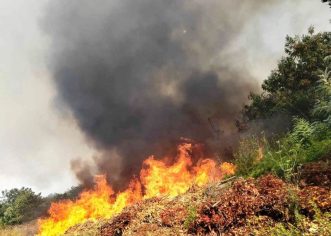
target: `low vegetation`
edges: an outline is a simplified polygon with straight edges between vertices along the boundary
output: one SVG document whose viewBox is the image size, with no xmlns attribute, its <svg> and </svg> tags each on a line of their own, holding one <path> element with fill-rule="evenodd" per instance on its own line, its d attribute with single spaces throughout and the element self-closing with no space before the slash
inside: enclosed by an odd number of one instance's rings
<svg viewBox="0 0 331 236">
<path fill-rule="evenodd" d="M 263 134 L 249 137 L 242 139 L 238 150 L 235 156 L 235 162 L 237 166 L 237 175 L 245 177 L 258 177 L 270 173 L 279 177 L 290 184 L 280 191 L 272 190 L 279 194 L 287 190 L 287 200 L 283 199 L 287 206 L 283 205 L 272 213 L 273 217 L 281 217 L 281 220 L 271 221 L 263 215 L 254 213 L 252 217 L 246 216 L 244 230 L 249 226 L 252 235 L 331 235 L 331 215 L 330 211 L 331 197 L 331 106 L 331 76 L 330 37 L 329 33 L 313 35 L 313 29 L 309 29 L 311 35 L 287 39 L 286 50 L 288 56 L 280 61 L 277 70 L 273 71 L 271 76 L 264 82 L 263 87 L 266 93 L 251 96 L 252 101 L 251 105 L 245 107 L 244 113 L 250 120 L 259 117 L 266 117 L 275 112 L 294 115 L 291 130 L 282 137 L 274 139 L 266 139 Z M 298 87 L 292 88 L 291 82 L 298 83 Z M 241 229 L 236 233 L 240 236 Z M 317 54 L 323 48 L 323 53 Z M 319 57 L 324 56 L 323 62 Z M 288 211 L 285 215 L 284 208 Z M 245 201 L 250 205 L 251 201 Z M 265 185 L 263 189 L 268 189 Z M 278 211 L 283 208 L 282 212 Z M 304 93 L 308 93 L 307 97 Z"/>
<path fill-rule="evenodd" d="M 256 178 L 238 178 L 226 183 L 214 183 L 202 188 L 192 187 L 187 193 L 173 198 L 161 197 L 149 199 L 135 205 L 127 207 L 117 216 L 109 220 L 89 221 L 71 228 L 65 233 L 66 236 L 81 235 L 101 236 L 116 235 L 174 235 L 230 235 L 320 235 L 328 236 L 331 232 L 331 197 L 330 192 L 331 176 L 329 176 L 326 186 L 310 185 L 306 184 L 298 185 L 288 183 L 273 175 L 269 174 Z M 300 180 L 304 181 L 304 175 Z"/>
<path fill-rule="evenodd" d="M 276 141 L 267 141 L 263 136 L 260 138 L 254 137 L 246 138 L 242 141 L 238 151 L 235 155 L 235 161 L 237 168 L 237 174 L 246 177 L 257 177 L 267 173 L 272 173 L 288 181 L 295 181 L 295 176 L 297 171 L 304 163 L 326 159 L 330 159 L 331 151 L 331 134 L 329 128 L 324 124 L 314 123 L 316 124 L 311 124 L 302 119 L 296 119 L 293 131 L 289 133 L 284 137 Z"/>
<path fill-rule="evenodd" d="M 309 91 L 315 94 L 314 99 L 310 104 L 305 107 L 306 115 L 293 117 L 293 127 L 285 136 L 274 140 L 271 139 L 267 140 L 263 135 L 257 136 L 253 136 L 243 139 L 235 156 L 235 162 L 237 166 L 237 175 L 257 177 L 268 172 L 273 173 L 282 178 L 289 181 L 294 180 L 296 170 L 304 163 L 330 157 L 331 153 L 331 57 L 327 56 L 323 59 L 325 68 L 320 73 L 317 80 L 311 85 Z M 275 104 L 265 110 L 260 110 L 260 113 L 268 114 L 270 109 L 278 109 L 278 104 Z M 251 106 L 246 106 L 245 115 L 251 109 L 256 106 L 256 102 L 253 97 Z M 310 39 L 305 36 L 297 43 L 301 44 L 305 40 L 310 42 Z M 273 98 L 273 94 L 269 94 L 268 98 Z M 291 112 L 291 109 L 287 110 L 285 108 L 284 112 Z M 295 93 L 286 96 L 296 96 Z M 268 80 L 275 80 L 271 76 Z M 310 117 L 309 121 L 304 117 Z M 281 60 L 280 64 L 284 63 Z"/>
</svg>

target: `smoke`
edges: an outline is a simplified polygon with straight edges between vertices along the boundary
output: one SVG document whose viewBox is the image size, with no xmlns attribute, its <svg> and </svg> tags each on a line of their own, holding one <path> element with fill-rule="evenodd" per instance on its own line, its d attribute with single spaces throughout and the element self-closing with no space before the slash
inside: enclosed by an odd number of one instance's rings
<svg viewBox="0 0 331 236">
<path fill-rule="evenodd" d="M 250 91 L 257 89 L 258 83 L 243 66 L 244 60 L 239 53 L 229 57 L 226 52 L 230 44 L 238 37 L 250 18 L 270 5 L 272 1 L 251 0 L 253 1 L 186 0 L 60 0 L 50 2 L 43 26 L 50 38 L 52 51 L 49 56 L 49 68 L 53 75 L 58 94 L 58 102 L 65 108 L 71 111 L 79 126 L 89 140 L 103 153 L 94 159 L 97 173 L 106 173 L 113 182 L 118 183 L 131 177 L 140 167 L 142 160 L 151 154 L 162 155 L 174 152 L 174 147 L 181 137 L 212 144 L 215 136 L 211 126 L 221 127 L 226 137 L 230 137 L 233 131 L 233 120 L 238 114 Z M 80 180 L 87 183 L 94 172 L 88 164 L 76 159 L 72 164 L 73 169 Z M 215 124 L 211 125 L 211 119 Z"/>
</svg>

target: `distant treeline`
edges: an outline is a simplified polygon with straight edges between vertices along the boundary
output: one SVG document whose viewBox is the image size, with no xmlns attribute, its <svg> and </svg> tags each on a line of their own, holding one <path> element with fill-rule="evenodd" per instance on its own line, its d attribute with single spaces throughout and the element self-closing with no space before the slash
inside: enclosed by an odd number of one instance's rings
<svg viewBox="0 0 331 236">
<path fill-rule="evenodd" d="M 24 223 L 38 218 L 47 215 L 47 210 L 49 209 L 51 202 L 58 201 L 65 199 L 73 199 L 77 197 L 79 193 L 83 188 L 79 186 L 77 187 L 73 187 L 69 190 L 64 193 L 60 194 L 52 194 L 46 197 L 42 197 L 40 193 L 35 193 L 32 189 L 23 187 L 19 189 L 15 188 L 10 190 L 6 190 L 1 192 L 0 203 L 0 226 L 12 225 Z"/>
</svg>

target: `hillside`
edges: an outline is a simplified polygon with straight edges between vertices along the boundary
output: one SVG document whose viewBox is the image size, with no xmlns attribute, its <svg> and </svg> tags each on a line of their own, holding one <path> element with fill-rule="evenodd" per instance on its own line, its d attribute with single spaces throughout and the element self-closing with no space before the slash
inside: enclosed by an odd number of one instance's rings
<svg viewBox="0 0 331 236">
<path fill-rule="evenodd" d="M 145 200 L 131 206 L 126 207 L 121 213 L 108 220 L 102 219 L 95 221 L 88 221 L 70 228 L 64 235 L 69 236 L 76 236 L 81 235 L 85 236 L 136 235 L 209 235 L 256 235 L 331 235 L 331 164 L 330 157 L 326 156 L 321 161 L 304 164 L 297 173 L 297 185 L 286 182 L 271 174 L 265 175 L 255 179 L 251 178 L 246 179 L 234 176 L 228 178 L 224 180 L 208 184 L 203 187 L 193 186 L 185 193 L 176 197 L 163 196 Z M 37 221 L 26 224 L 7 228 L 0 231 L 0 236 L 31 236 L 37 233 Z"/>
<path fill-rule="evenodd" d="M 202 188 L 193 187 L 186 193 L 174 198 L 162 197 L 149 199 L 124 209 L 122 213 L 109 220 L 102 220 L 95 222 L 89 221 L 71 228 L 64 234 L 68 236 L 79 235 L 98 235 L 102 236 L 117 235 L 240 235 L 331 235 L 331 196 L 330 192 L 331 180 L 331 164 L 328 160 L 307 164 L 303 167 L 300 173 L 299 186 L 287 183 L 272 175 L 266 175 L 256 179 L 231 178 L 227 181 L 210 184 Z"/>
</svg>

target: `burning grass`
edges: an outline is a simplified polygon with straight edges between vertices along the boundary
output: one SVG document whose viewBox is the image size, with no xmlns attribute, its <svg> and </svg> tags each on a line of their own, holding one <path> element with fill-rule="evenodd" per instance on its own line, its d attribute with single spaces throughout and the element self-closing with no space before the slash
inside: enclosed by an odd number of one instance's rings
<svg viewBox="0 0 331 236">
<path fill-rule="evenodd" d="M 330 219 L 331 215 L 331 195 L 329 181 L 329 169 L 324 168 L 325 164 L 317 163 L 304 164 L 299 175 L 298 186 L 284 182 L 282 179 L 269 174 L 256 179 L 250 178 L 246 179 L 234 177 L 220 181 L 225 176 L 234 174 L 234 166 L 226 162 L 219 166 L 212 160 L 207 158 L 194 163 L 191 158 L 192 144 L 184 144 L 179 146 L 176 161 L 169 165 L 166 160 L 157 160 L 151 156 L 145 161 L 139 178 L 132 180 L 127 190 L 116 194 L 107 183 L 104 177 L 98 177 L 95 189 L 83 192 L 76 201 L 65 201 L 53 204 L 49 211 L 50 217 L 40 221 L 40 235 L 52 236 L 56 235 L 93 235 L 97 236 L 122 235 L 247 235 L 303 235 L 331 235 Z M 323 171 L 318 171 L 319 167 L 324 167 Z"/>
<path fill-rule="evenodd" d="M 226 183 L 216 183 L 201 187 L 194 186 L 185 193 L 175 197 L 159 197 L 148 199 L 127 207 L 115 217 L 107 221 L 92 223 L 86 223 L 79 227 L 73 228 L 67 231 L 66 235 L 82 235 L 92 229 L 94 233 L 89 235 L 103 236 L 116 235 L 142 235 L 221 235 L 264 235 L 330 235 L 331 231 L 330 196 L 330 188 L 321 186 L 307 186 L 300 188 L 287 183 L 272 175 L 267 175 L 256 179 L 233 179 Z"/>
<path fill-rule="evenodd" d="M 111 187 L 106 181 L 105 176 L 98 176 L 96 179 L 96 185 L 94 189 L 82 192 L 76 201 L 69 200 L 51 204 L 49 211 L 49 218 L 39 220 L 39 236 L 57 236 L 62 234 L 75 225 L 81 224 L 87 221 L 90 222 L 97 221 L 101 219 L 109 219 L 120 213 L 126 207 L 144 200 L 162 196 L 173 198 L 188 191 L 190 187 L 194 185 L 200 187 L 208 183 L 217 181 L 228 175 L 234 174 L 234 165 L 227 163 L 219 165 L 211 159 L 207 158 L 201 159 L 194 163 L 191 157 L 192 151 L 201 147 L 197 144 L 185 143 L 178 146 L 178 154 L 173 164 L 167 164 L 167 160 L 172 160 L 175 158 L 166 158 L 163 160 L 157 160 L 152 156 L 145 160 L 141 171 L 139 179 L 133 179 L 127 189 L 123 192 L 115 193 Z M 114 222 L 113 225 L 118 225 L 118 222 Z"/>
</svg>

